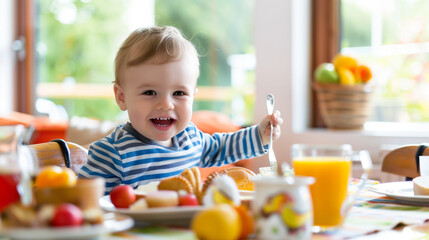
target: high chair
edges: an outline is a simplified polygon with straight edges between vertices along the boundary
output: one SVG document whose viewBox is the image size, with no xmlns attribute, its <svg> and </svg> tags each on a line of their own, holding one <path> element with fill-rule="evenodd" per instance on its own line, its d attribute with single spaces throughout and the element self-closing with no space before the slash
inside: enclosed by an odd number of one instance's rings
<svg viewBox="0 0 429 240">
<path fill-rule="evenodd" d="M 419 157 L 423 155 L 425 156 L 429 156 L 429 150 L 428 145 L 423 144 L 419 145 L 408 145 L 400 147 L 391 151 L 383 158 L 381 171 L 385 172 L 390 173 L 406 177 L 406 180 L 410 180 L 416 177 L 420 176 L 419 165 Z"/>
<path fill-rule="evenodd" d="M 39 163 L 39 167 L 47 166 L 52 165 L 56 165 L 62 167 L 67 167 L 72 169 L 76 174 L 82 166 L 87 162 L 88 150 L 79 145 L 71 142 L 67 142 L 60 139 L 58 139 L 48 142 L 37 144 L 27 145 L 33 152 L 37 156 Z"/>
</svg>

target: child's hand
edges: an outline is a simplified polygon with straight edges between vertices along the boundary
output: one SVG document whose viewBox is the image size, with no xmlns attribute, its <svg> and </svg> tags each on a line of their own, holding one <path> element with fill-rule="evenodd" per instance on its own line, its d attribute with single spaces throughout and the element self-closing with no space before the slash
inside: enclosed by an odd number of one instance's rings
<svg viewBox="0 0 429 240">
<path fill-rule="evenodd" d="M 258 128 L 263 144 L 263 145 L 267 145 L 269 142 L 271 129 L 270 124 L 273 124 L 273 141 L 279 138 L 281 134 L 281 130 L 280 125 L 283 124 L 283 120 L 280 115 L 281 115 L 280 111 L 276 110 L 272 115 L 268 115 L 259 123 Z"/>
</svg>

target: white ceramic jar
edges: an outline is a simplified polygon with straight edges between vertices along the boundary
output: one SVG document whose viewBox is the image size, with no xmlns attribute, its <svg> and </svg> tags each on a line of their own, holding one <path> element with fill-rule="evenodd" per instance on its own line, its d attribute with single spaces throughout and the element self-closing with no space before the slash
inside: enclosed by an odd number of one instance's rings
<svg viewBox="0 0 429 240">
<path fill-rule="evenodd" d="M 308 185 L 314 183 L 314 179 L 310 177 L 276 177 L 258 177 L 254 179 L 255 189 L 254 201 L 252 203 L 252 210 L 255 218 L 256 228 L 255 232 L 257 239 L 289 239 L 294 240 L 311 239 L 312 233 L 313 216 L 311 195 L 310 194 Z"/>
</svg>

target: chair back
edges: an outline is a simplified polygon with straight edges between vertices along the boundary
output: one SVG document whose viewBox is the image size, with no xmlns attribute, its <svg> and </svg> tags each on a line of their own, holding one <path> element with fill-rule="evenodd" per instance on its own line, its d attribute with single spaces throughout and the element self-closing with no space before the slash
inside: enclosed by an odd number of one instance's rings
<svg viewBox="0 0 429 240">
<path fill-rule="evenodd" d="M 40 167 L 52 165 L 56 165 L 62 167 L 68 167 L 72 169 L 76 174 L 82 166 L 87 162 L 88 150 L 79 145 L 71 142 L 66 142 L 62 140 L 53 140 L 52 142 L 48 142 L 37 144 L 28 145 L 33 152 L 38 158 L 39 166 Z"/>
<path fill-rule="evenodd" d="M 407 180 L 411 180 L 413 178 L 420 176 L 419 165 L 419 157 L 422 155 L 429 155 L 429 148 L 422 144 L 423 145 L 409 145 L 403 146 L 393 150 L 386 155 L 383 159 L 381 171 L 385 172 L 390 173 L 406 177 Z"/>
</svg>

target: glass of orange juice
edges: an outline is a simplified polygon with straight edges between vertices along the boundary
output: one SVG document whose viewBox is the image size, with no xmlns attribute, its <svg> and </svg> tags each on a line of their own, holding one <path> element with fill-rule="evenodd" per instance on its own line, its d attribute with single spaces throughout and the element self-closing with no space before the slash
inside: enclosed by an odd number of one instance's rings
<svg viewBox="0 0 429 240">
<path fill-rule="evenodd" d="M 310 185 L 310 189 L 313 205 L 314 223 L 313 232 L 319 232 L 330 231 L 341 226 L 347 213 L 347 208 L 346 203 L 348 183 L 351 176 L 352 160 L 360 160 L 359 155 L 353 151 L 351 145 L 346 144 L 338 145 L 318 145 L 294 144 L 292 147 L 292 158 L 295 175 L 300 176 L 310 176 L 315 178 L 315 183 Z"/>
</svg>

